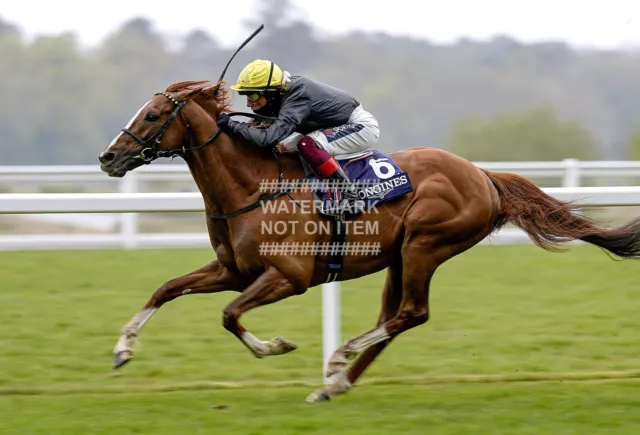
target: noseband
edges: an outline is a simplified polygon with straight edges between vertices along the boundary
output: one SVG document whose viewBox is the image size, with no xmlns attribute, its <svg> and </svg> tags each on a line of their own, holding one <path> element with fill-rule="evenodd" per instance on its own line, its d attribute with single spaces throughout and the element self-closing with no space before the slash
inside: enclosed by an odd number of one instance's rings
<svg viewBox="0 0 640 435">
<path fill-rule="evenodd" d="M 172 96 L 164 92 L 160 92 L 153 95 L 163 95 L 172 102 L 176 106 L 168 119 L 158 130 L 145 140 L 141 138 L 125 127 L 121 131 L 129 135 L 139 144 L 144 146 L 139 155 L 132 157 L 134 159 L 142 160 L 144 164 L 148 164 L 157 159 L 163 157 L 168 157 L 183 156 L 188 151 L 192 151 L 203 147 L 214 142 L 222 130 L 218 127 L 211 137 L 202 144 L 191 147 L 172 148 L 164 150 L 158 150 L 158 146 L 161 142 L 163 136 L 170 125 L 177 117 L 187 102 L 186 100 L 179 101 Z M 190 125 L 185 123 L 190 142 L 192 137 L 189 133 Z"/>
</svg>

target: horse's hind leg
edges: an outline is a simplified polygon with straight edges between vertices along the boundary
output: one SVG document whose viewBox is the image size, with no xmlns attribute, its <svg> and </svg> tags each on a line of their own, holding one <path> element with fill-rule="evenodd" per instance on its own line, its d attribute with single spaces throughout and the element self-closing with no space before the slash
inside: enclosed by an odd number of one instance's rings
<svg viewBox="0 0 640 435">
<path fill-rule="evenodd" d="M 388 268 L 385 283 L 383 290 L 381 310 L 376 325 L 379 326 L 394 317 L 398 311 L 402 296 L 402 263 L 399 261 Z M 333 353 L 330 358 L 328 363 L 326 376 L 329 378 L 334 375 L 345 370 L 350 360 L 343 354 L 343 346 Z M 358 376 L 367 366 L 359 368 L 366 359 L 364 354 L 363 354 L 349 371 L 354 374 L 359 370 Z M 383 341 L 379 351 L 374 354 L 370 353 L 371 362 L 386 346 L 390 341 Z"/>
<path fill-rule="evenodd" d="M 361 354 L 366 357 L 361 364 L 354 364 L 352 373 L 345 371 L 335 374 L 331 379 L 332 383 L 314 392 L 306 400 L 310 402 L 328 400 L 333 396 L 348 391 L 355 380 L 378 353 L 382 351 L 388 342 L 403 332 L 426 322 L 429 316 L 429 308 L 428 301 L 430 281 L 438 265 L 439 253 L 435 247 L 430 249 L 428 239 L 416 240 L 403 246 L 402 255 L 402 297 L 394 316 L 382 324 L 366 333 L 347 341 L 332 357 L 336 363 L 341 364 L 345 361 L 349 361 Z"/>
<path fill-rule="evenodd" d="M 155 291 L 151 298 L 144 306 L 123 328 L 119 339 L 113 351 L 114 363 L 113 368 L 119 368 L 131 359 L 138 335 L 143 327 L 163 304 L 183 295 L 202 293 L 211 293 L 229 290 L 238 290 L 244 287 L 243 279 L 235 275 L 216 260 L 187 275 L 168 281 Z"/>
<path fill-rule="evenodd" d="M 362 374 L 371 363 L 386 347 L 391 342 L 391 338 L 366 348 L 348 368 L 349 360 L 342 352 L 343 347 L 334 352 L 329 361 L 326 375 L 330 380 L 330 384 L 317 390 L 308 397 L 307 401 L 311 402 L 330 399 L 332 396 L 346 392 Z M 377 327 L 396 316 L 402 299 L 402 262 L 397 262 L 388 269 L 382 297 L 382 306 L 377 323 Z"/>
</svg>

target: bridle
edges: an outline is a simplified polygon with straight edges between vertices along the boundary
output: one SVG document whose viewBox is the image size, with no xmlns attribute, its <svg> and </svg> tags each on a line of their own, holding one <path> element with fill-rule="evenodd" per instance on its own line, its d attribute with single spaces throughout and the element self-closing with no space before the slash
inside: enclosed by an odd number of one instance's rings
<svg viewBox="0 0 640 435">
<path fill-rule="evenodd" d="M 123 128 L 121 131 L 129 135 L 139 144 L 144 146 L 139 155 L 132 157 L 134 159 L 141 160 L 144 164 L 148 164 L 157 159 L 163 157 L 173 158 L 177 156 L 183 157 L 187 151 L 193 151 L 204 147 L 212 143 L 217 139 L 221 132 L 219 126 L 210 138 L 200 145 L 162 150 L 158 150 L 158 146 L 161 142 L 163 136 L 170 125 L 179 115 L 188 100 L 184 100 L 180 101 L 165 92 L 160 92 L 153 95 L 163 95 L 173 103 L 175 107 L 169 118 L 165 122 L 156 132 L 146 139 L 141 138 L 127 128 Z M 191 142 L 190 125 L 185 122 L 189 142 Z"/>
<path fill-rule="evenodd" d="M 165 157 L 173 158 L 177 156 L 183 157 L 187 151 L 193 151 L 204 147 L 214 142 L 220 134 L 222 130 L 219 126 L 214 133 L 202 144 L 190 147 L 172 148 L 164 150 L 158 150 L 158 146 L 161 142 L 163 136 L 170 125 L 179 115 L 184 106 L 187 104 L 187 100 L 180 101 L 165 92 L 160 92 L 153 95 L 163 95 L 176 105 L 170 116 L 158 130 L 145 140 L 141 138 L 127 128 L 123 128 L 121 131 L 129 135 L 138 143 L 144 147 L 138 155 L 131 158 L 141 160 L 144 164 L 148 164 L 157 159 Z M 308 178 L 300 180 L 287 186 L 283 186 L 284 176 L 278 155 L 274 152 L 278 168 L 278 184 L 281 190 L 273 194 L 267 196 L 247 206 L 229 213 L 223 214 L 208 213 L 207 216 L 211 219 L 227 219 L 235 217 L 262 206 L 266 202 L 273 200 L 283 195 L 287 195 L 295 202 L 290 193 Z M 240 112 L 229 112 L 228 116 L 244 116 L 267 121 L 272 121 L 275 119 L 259 115 Z M 187 134 L 190 142 L 192 136 L 189 131 L 191 126 L 183 119 L 187 130 Z"/>
</svg>

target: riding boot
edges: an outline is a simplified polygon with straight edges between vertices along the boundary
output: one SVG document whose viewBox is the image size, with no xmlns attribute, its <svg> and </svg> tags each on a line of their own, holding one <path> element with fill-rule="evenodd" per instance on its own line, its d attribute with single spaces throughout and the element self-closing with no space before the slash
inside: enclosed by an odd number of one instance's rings
<svg viewBox="0 0 640 435">
<path fill-rule="evenodd" d="M 330 180 L 329 183 L 332 187 L 337 187 L 346 199 L 354 198 L 358 198 L 356 189 L 334 156 L 323 149 L 309 136 L 305 136 L 298 141 L 297 147 L 300 153 L 311 167 L 316 174 L 325 179 Z"/>
</svg>

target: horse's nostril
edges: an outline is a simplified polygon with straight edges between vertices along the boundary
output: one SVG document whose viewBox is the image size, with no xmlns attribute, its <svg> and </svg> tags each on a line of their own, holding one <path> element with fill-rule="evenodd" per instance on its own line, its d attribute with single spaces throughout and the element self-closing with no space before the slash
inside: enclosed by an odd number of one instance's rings
<svg viewBox="0 0 640 435">
<path fill-rule="evenodd" d="M 112 162 L 115 158 L 115 153 L 113 152 L 104 152 L 100 154 L 99 159 L 101 163 L 107 163 Z"/>
</svg>

